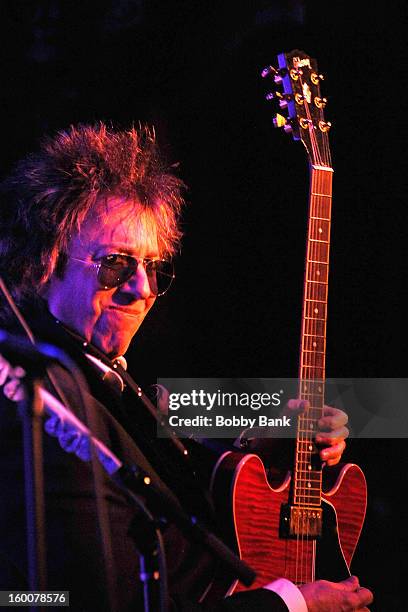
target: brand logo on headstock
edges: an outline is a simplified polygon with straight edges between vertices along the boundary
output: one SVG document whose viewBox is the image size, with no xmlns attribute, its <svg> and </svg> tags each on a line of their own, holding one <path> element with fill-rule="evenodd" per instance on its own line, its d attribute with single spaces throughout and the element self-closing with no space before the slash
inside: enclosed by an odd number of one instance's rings
<svg viewBox="0 0 408 612">
<path fill-rule="evenodd" d="M 309 58 L 300 59 L 299 57 L 294 57 L 293 60 L 293 66 L 296 68 L 307 67 L 310 69 L 311 69 L 310 60 Z"/>
<path fill-rule="evenodd" d="M 304 98 L 307 102 L 309 105 L 311 102 L 311 92 L 310 88 L 307 83 L 308 82 L 304 82 L 302 87 L 303 95 Z"/>
</svg>

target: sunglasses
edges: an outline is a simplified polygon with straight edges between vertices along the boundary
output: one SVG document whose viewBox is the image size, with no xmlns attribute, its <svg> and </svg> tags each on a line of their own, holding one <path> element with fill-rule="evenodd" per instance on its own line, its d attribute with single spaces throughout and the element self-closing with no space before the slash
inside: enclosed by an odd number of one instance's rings
<svg viewBox="0 0 408 612">
<path fill-rule="evenodd" d="M 175 276 L 173 261 L 164 259 L 137 258 L 127 255 L 117 253 L 100 257 L 97 262 L 91 262 L 71 256 L 71 259 L 90 265 L 97 270 L 97 277 L 98 281 L 104 289 L 110 289 L 118 287 L 128 281 L 136 272 L 139 264 L 143 265 L 148 280 L 151 293 L 155 296 L 162 296 L 169 288 Z"/>
</svg>

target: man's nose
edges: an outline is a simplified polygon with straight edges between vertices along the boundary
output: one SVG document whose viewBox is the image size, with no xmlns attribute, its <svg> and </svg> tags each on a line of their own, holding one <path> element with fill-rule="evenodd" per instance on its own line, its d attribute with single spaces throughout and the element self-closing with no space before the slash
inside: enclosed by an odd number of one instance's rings
<svg viewBox="0 0 408 612">
<path fill-rule="evenodd" d="M 129 280 L 122 286 L 122 291 L 130 293 L 137 299 L 146 299 L 152 296 L 152 294 L 147 274 L 143 264 L 139 263 L 136 270 Z"/>
</svg>

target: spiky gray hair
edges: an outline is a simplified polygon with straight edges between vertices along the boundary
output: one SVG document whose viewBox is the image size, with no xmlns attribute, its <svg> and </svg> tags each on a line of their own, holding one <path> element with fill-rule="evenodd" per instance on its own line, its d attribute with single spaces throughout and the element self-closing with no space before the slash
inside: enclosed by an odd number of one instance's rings
<svg viewBox="0 0 408 612">
<path fill-rule="evenodd" d="M 57 133 L 54 137 L 44 139 L 39 152 L 28 156 L 17 164 L 11 175 L 0 184 L 0 273 L 6 281 L 17 299 L 38 293 L 47 282 L 53 272 L 63 273 L 68 245 L 73 233 L 78 230 L 99 196 L 123 196 L 140 204 L 145 212 L 153 217 L 157 228 L 160 253 L 173 255 L 181 238 L 180 213 L 184 201 L 182 195 L 184 184 L 164 162 L 157 147 L 154 130 L 146 125 L 124 131 L 116 130 L 101 122 L 95 125 L 78 125 Z"/>
</svg>

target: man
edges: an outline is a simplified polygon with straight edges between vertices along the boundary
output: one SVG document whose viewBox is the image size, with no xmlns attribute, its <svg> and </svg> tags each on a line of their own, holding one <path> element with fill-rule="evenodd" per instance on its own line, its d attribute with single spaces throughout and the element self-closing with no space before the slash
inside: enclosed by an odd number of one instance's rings
<svg viewBox="0 0 408 612">
<path fill-rule="evenodd" d="M 67 353 L 88 381 L 89 391 L 79 392 L 75 374 L 59 363 L 49 368 L 45 384 L 81 418 L 84 399 L 99 438 L 123 461 L 143 467 L 155 480 L 175 493 L 188 511 L 197 513 L 211 527 L 215 524 L 201 462 L 205 450 L 191 442 L 191 463 L 186 462 L 172 442 L 155 439 L 154 419 L 132 391 L 134 384 L 123 369 L 123 355 L 156 299 L 168 289 L 173 277 L 171 260 L 180 238 L 179 217 L 182 204 L 182 182 L 163 165 L 152 133 L 147 127 L 118 133 L 102 125 L 73 127 L 44 142 L 39 153 L 22 161 L 1 187 L 0 272 L 25 315 L 36 339 L 54 344 Z M 137 586 L 139 529 L 142 519 L 106 473 L 93 481 L 91 466 L 77 459 L 87 455 L 81 438 L 57 419 L 49 419 L 44 426 L 53 437 L 44 436 L 48 589 L 69 590 L 72 610 L 143 610 L 141 591 Z M 24 589 L 26 575 L 20 426 L 12 402 L 5 399 L 1 417 L 3 457 L 0 480 L 7 495 L 1 510 L 1 590 Z M 320 581 L 297 588 L 283 579 L 259 589 L 212 603 L 210 610 L 288 610 L 305 611 L 364 610 L 373 598 L 368 590 L 360 588 L 356 577 L 337 584 Z M 208 583 L 210 559 L 171 525 L 164 531 L 172 607 L 177 610 L 207 609 L 198 602 Z M 325 433 L 321 432 L 322 458 L 332 465 L 340 460 L 346 434 L 344 413 L 327 408 Z M 23 331 L 6 305 L 2 310 L 3 326 L 17 333 Z M 17 390 L 15 380 L 7 380 L 3 370 L 4 395 L 12 400 Z M 288 409 L 298 413 L 303 407 L 294 400 Z"/>
</svg>

